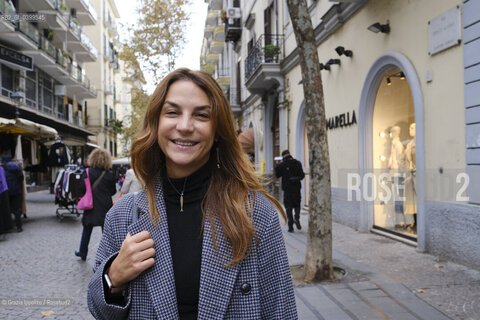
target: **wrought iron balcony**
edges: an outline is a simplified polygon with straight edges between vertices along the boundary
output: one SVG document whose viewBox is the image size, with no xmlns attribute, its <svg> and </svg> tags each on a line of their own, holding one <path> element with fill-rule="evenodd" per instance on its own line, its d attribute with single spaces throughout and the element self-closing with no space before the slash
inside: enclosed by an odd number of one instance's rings
<svg viewBox="0 0 480 320">
<path fill-rule="evenodd" d="M 283 35 L 271 34 L 262 34 L 259 38 L 254 46 L 249 53 L 245 62 L 245 76 L 248 80 L 261 64 L 268 64 L 272 63 L 279 64 L 283 59 Z"/>
<path fill-rule="evenodd" d="M 239 40 L 242 32 L 241 19 L 239 18 L 228 18 L 225 22 L 225 42 L 231 41 L 235 41 L 235 42 Z"/>
</svg>

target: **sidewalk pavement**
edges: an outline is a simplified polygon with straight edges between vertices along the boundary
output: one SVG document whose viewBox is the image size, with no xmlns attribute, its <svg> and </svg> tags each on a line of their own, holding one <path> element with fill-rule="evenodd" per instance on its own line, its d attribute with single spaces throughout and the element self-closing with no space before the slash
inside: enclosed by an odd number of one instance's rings
<svg viewBox="0 0 480 320">
<path fill-rule="evenodd" d="M 456 319 L 469 320 L 480 319 L 480 272 L 451 262 L 444 261 L 431 255 L 417 252 L 415 247 L 381 236 L 369 233 L 360 233 L 344 225 L 333 223 L 333 265 L 345 269 L 346 273 L 341 279 L 314 284 L 295 283 L 295 292 L 299 319 L 305 320 L 310 319 L 340 320 L 347 319 L 424 319 L 433 320 Z M 307 239 L 308 215 L 307 211 L 302 211 L 301 218 L 302 230 L 288 234 L 286 224 L 283 231 L 290 265 L 304 265 Z"/>
</svg>

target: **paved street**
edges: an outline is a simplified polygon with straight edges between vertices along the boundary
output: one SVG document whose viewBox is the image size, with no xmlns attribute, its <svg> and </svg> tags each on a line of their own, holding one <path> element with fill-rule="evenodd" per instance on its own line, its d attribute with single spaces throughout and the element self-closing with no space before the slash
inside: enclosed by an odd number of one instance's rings
<svg viewBox="0 0 480 320">
<path fill-rule="evenodd" d="M 480 272 L 424 254 L 417 253 L 413 247 L 374 234 L 362 234 L 342 225 L 334 224 L 334 264 L 346 270 L 346 275 L 340 280 L 315 285 L 297 283 L 295 289 L 299 314 L 299 319 L 426 319 L 430 320 L 453 319 L 471 320 L 480 318 Z M 90 248 L 91 253 L 85 263 L 72 254 L 78 246 L 82 229 L 80 219 L 68 214 L 61 223 L 56 217 L 53 196 L 44 191 L 28 194 L 28 218 L 24 223 L 24 232 L 8 234 L 6 241 L 0 241 L 0 319 L 91 319 L 86 303 L 86 287 L 91 275 L 95 249 L 101 236 L 101 228 L 94 228 Z M 307 216 L 304 211 L 301 218 L 304 229 L 291 234 L 284 232 L 291 265 L 303 264 L 305 254 Z"/>
</svg>

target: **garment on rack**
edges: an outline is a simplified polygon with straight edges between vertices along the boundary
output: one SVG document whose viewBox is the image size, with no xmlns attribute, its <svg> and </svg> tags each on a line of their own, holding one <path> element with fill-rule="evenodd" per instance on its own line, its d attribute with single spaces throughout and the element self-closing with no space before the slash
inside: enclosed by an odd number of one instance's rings
<svg viewBox="0 0 480 320">
<path fill-rule="evenodd" d="M 49 151 L 47 165 L 50 166 L 62 166 L 66 165 L 70 163 L 70 154 L 68 148 L 64 143 L 60 142 L 55 142 L 51 147 Z"/>
</svg>

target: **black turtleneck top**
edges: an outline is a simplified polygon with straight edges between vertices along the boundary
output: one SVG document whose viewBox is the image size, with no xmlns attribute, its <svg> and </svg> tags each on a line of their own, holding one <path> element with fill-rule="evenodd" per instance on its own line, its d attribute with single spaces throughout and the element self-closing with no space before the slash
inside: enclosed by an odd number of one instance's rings
<svg viewBox="0 0 480 320">
<path fill-rule="evenodd" d="M 171 251 L 175 282 L 178 307 L 180 319 L 197 319 L 199 298 L 202 244 L 203 237 L 202 230 L 202 215 L 201 204 L 207 190 L 210 181 L 212 166 L 208 163 L 188 177 L 185 184 L 185 178 L 175 179 L 164 179 L 163 184 L 164 190 Z M 184 195 L 183 212 L 180 212 L 180 194 L 185 186 Z"/>
</svg>

